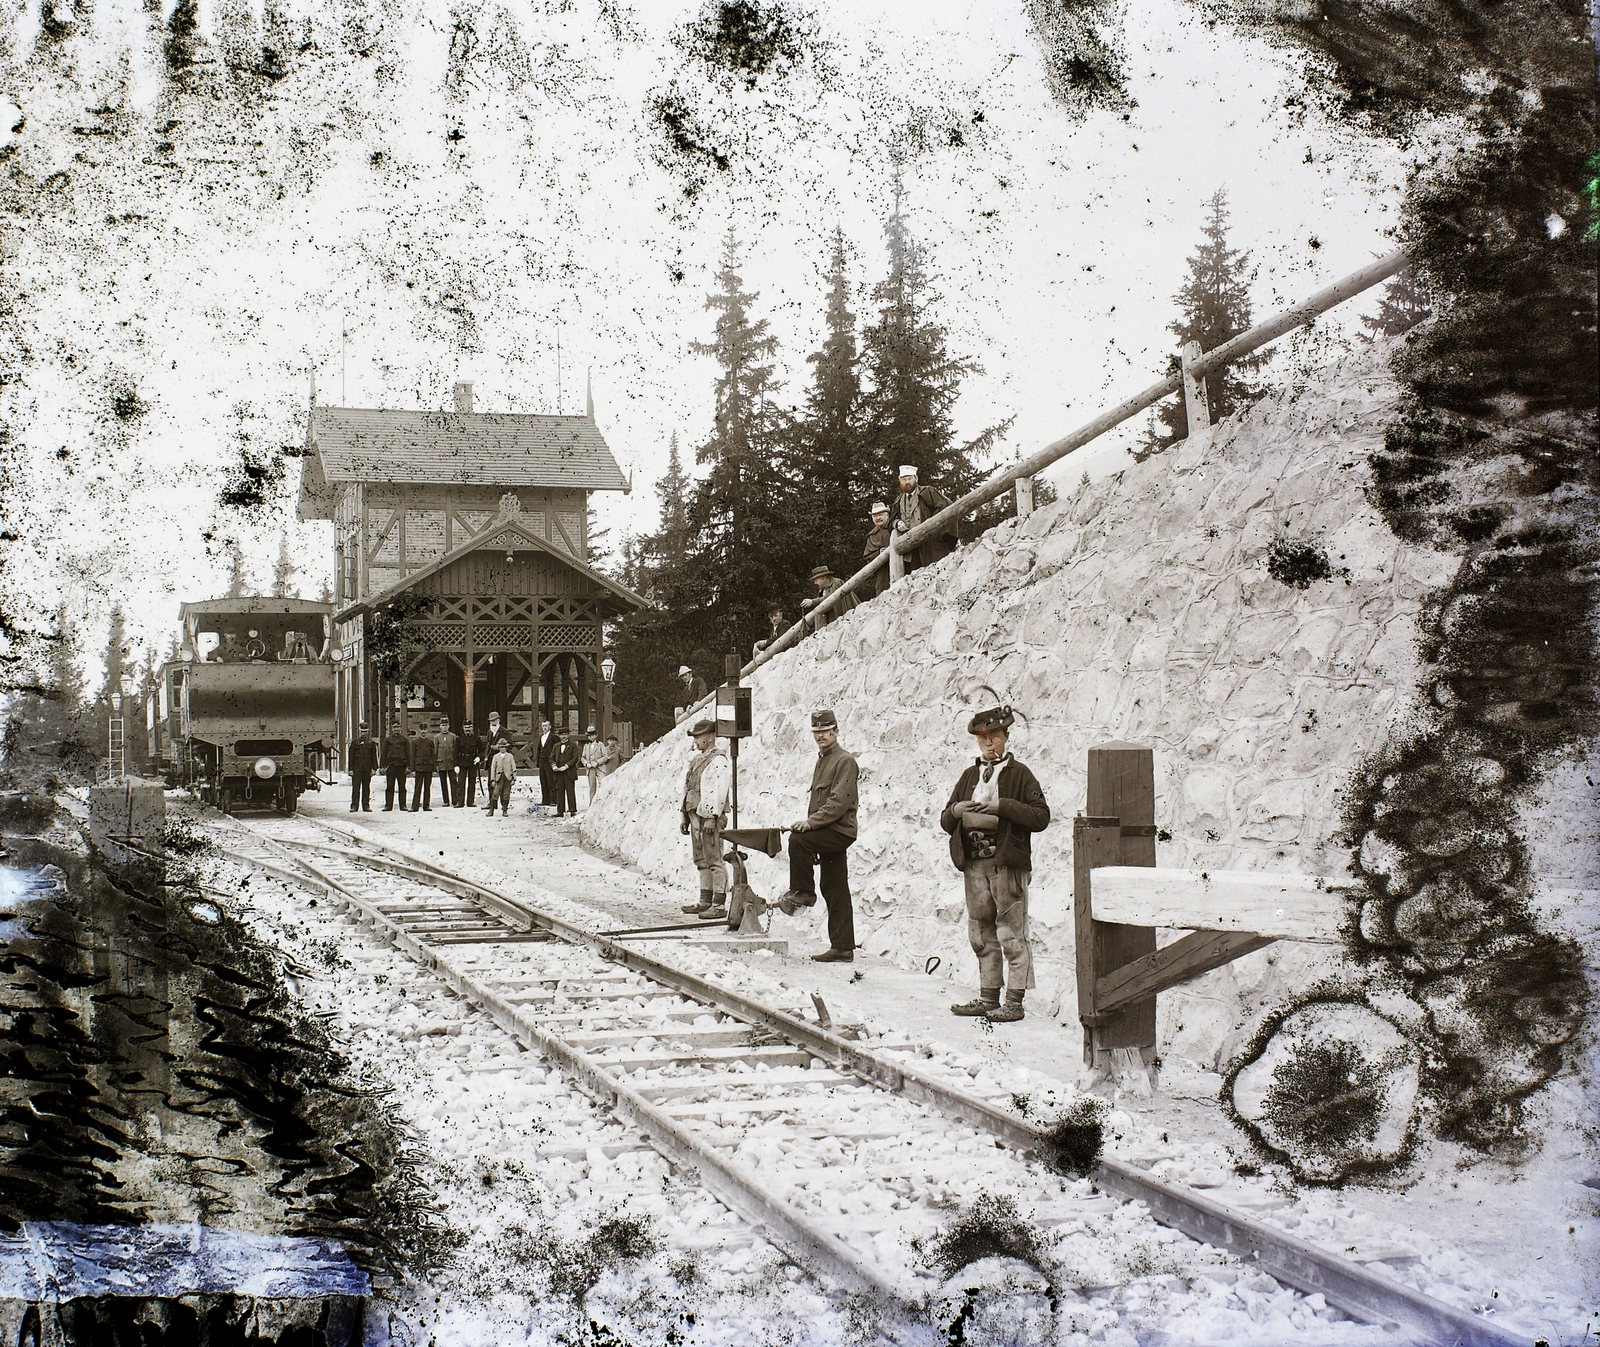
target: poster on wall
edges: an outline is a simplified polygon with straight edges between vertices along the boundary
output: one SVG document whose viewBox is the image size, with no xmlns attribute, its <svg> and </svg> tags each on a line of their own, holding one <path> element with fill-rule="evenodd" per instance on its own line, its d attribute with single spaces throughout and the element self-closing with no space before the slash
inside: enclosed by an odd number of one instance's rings
<svg viewBox="0 0 1600 1347">
<path fill-rule="evenodd" d="M 397 685 L 395 687 L 395 706 L 410 709 L 424 709 L 426 704 L 426 691 L 424 685 Z"/>
</svg>

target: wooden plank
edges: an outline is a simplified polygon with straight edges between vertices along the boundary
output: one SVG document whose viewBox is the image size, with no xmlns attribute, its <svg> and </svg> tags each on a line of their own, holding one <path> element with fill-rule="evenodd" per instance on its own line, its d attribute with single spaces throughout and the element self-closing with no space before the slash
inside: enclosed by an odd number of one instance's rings
<svg viewBox="0 0 1600 1347">
<path fill-rule="evenodd" d="M 1118 828 L 1117 820 L 1079 816 L 1074 821 L 1073 859 L 1074 863 L 1074 928 L 1079 1018 L 1085 1029 L 1085 1052 L 1090 1052 L 1089 1029 L 1100 1021 L 1095 999 L 1097 976 L 1093 956 L 1096 942 L 1091 897 L 1091 871 L 1098 864 L 1103 865 L 1116 855 Z"/>
<path fill-rule="evenodd" d="M 1355 885 L 1350 880 L 1334 880 L 1302 875 L 1113 866 L 1096 869 L 1092 880 L 1095 919 L 1182 929 L 1247 932 L 1269 937 L 1317 943 L 1338 943 Z"/>
<path fill-rule="evenodd" d="M 1112 741 L 1089 748 L 1086 811 L 1090 816 L 1116 816 L 1120 823 L 1116 854 L 1121 866 L 1155 866 L 1153 749 L 1124 741 Z M 1111 923 L 1100 902 L 1096 875 L 1094 900 L 1095 938 L 1095 974 L 1097 978 L 1156 951 L 1155 929 L 1148 924 Z M 1152 995 L 1108 1015 L 1102 1006 L 1094 1035 L 1096 1051 L 1130 1046 L 1153 1052 L 1156 1041 L 1156 1002 Z"/>
<path fill-rule="evenodd" d="M 813 1069 L 797 1068 L 741 1073 L 719 1072 L 650 1080 L 630 1081 L 640 1094 L 658 1100 L 702 1093 L 714 1089 L 757 1087 L 768 1088 L 799 1086 L 850 1086 L 868 1089 L 857 1076 L 843 1074 L 826 1068 L 818 1067 Z M 808 1093 L 784 1097 L 799 1100 L 813 1100 L 820 1095 Z"/>
<path fill-rule="evenodd" d="M 1096 1002 L 1102 1014 L 1146 996 L 1152 996 L 1274 942 L 1273 938 L 1247 933 L 1203 931 L 1194 933 L 1099 978 L 1096 989 Z"/>
</svg>

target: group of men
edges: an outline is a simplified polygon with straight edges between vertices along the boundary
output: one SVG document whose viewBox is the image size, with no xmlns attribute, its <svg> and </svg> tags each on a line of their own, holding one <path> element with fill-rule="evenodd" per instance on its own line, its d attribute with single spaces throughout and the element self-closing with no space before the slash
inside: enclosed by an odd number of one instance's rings
<svg viewBox="0 0 1600 1347">
<path fill-rule="evenodd" d="M 967 726 L 979 752 L 962 772 L 940 817 L 953 864 L 964 876 L 969 941 L 978 961 L 979 997 L 951 1006 L 954 1014 L 1004 1022 L 1022 1020 L 1024 993 L 1035 985 L 1028 934 L 1028 893 L 1031 874 L 1031 835 L 1048 827 L 1051 812 L 1036 777 L 1009 750 L 1009 735 L 1016 718 L 1010 706 L 998 705 L 974 714 Z M 837 714 L 825 707 L 811 712 L 811 732 L 819 753 L 812 774 L 807 815 L 788 827 L 789 887 L 776 904 L 786 915 L 816 905 L 818 877 L 827 913 L 829 948 L 811 957 L 818 962 L 853 962 L 856 947 L 846 853 L 858 838 L 858 767 L 856 758 L 839 744 Z M 700 720 L 689 730 L 695 749 L 686 774 L 682 802 L 682 832 L 689 836 L 700 887 L 698 902 L 683 910 L 704 920 L 727 920 L 727 870 L 722 844 L 731 778 L 729 759 L 710 720 Z"/>
<path fill-rule="evenodd" d="M 351 782 L 351 811 L 371 811 L 371 779 L 381 769 L 386 777 L 384 811 L 406 810 L 406 777 L 412 776 L 411 812 L 432 812 L 433 779 L 438 779 L 442 807 L 475 806 L 480 770 L 484 773 L 486 812 L 492 817 L 497 806 L 506 815 L 517 767 L 511 739 L 501 725 L 498 711 L 489 713 L 488 735 L 478 735 L 470 719 L 459 736 L 451 731 L 449 718 L 441 719 L 437 733 L 392 725 L 381 746 L 371 738 L 364 720 L 346 751 L 346 766 Z M 589 796 L 592 800 L 600 777 L 620 764 L 620 747 L 615 735 L 602 744 L 591 726 L 581 752 L 567 730 L 556 732 L 548 721 L 542 723 L 538 759 L 542 803 L 556 803 L 558 816 L 577 812 L 575 782 L 580 767 L 588 772 Z"/>
</svg>

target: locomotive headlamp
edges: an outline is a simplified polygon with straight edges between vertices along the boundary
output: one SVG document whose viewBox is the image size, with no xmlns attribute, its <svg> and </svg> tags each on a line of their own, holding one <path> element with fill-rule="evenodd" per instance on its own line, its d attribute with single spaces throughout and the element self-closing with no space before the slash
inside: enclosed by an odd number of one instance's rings
<svg viewBox="0 0 1600 1347">
<path fill-rule="evenodd" d="M 253 770 L 256 776 L 264 780 L 272 778 L 276 774 L 277 765 L 274 759 L 270 757 L 261 757 L 254 765 Z"/>
</svg>

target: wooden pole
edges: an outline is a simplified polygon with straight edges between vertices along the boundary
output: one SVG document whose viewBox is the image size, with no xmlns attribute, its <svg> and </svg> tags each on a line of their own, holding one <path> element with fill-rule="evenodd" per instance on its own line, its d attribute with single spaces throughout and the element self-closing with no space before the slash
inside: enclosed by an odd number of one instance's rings
<svg viewBox="0 0 1600 1347">
<path fill-rule="evenodd" d="M 1119 850 L 1120 832 L 1119 820 L 1114 817 L 1088 817 L 1080 813 L 1074 820 L 1073 854 L 1074 872 L 1074 936 L 1079 1018 L 1083 1028 L 1083 1051 L 1085 1065 L 1094 1066 L 1097 1046 L 1095 1032 L 1101 1021 L 1097 998 L 1099 971 L 1096 964 L 1097 942 L 1097 924 L 1093 917 L 1091 872 L 1094 868 L 1114 864 Z"/>
<path fill-rule="evenodd" d="M 1181 354 L 1183 388 L 1188 436 L 1211 426 L 1206 381 L 1203 375 L 1198 376 L 1193 373 L 1193 367 L 1199 359 L 1201 351 L 1198 341 L 1190 341 L 1183 346 Z"/>
<path fill-rule="evenodd" d="M 1030 477 L 1018 477 L 1014 485 L 1016 518 L 1022 519 L 1027 517 L 1034 511 L 1034 479 Z"/>
</svg>

